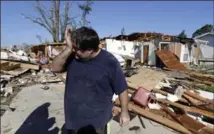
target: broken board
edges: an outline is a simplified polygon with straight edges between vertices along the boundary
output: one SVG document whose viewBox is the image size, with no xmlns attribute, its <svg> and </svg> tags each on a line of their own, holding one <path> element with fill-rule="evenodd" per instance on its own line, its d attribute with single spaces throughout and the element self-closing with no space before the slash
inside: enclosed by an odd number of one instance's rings
<svg viewBox="0 0 214 134">
<path fill-rule="evenodd" d="M 144 117 L 152 120 L 168 127 L 182 133 L 188 134 L 192 134 L 191 132 L 181 125 L 175 122 L 161 116 L 155 114 L 151 112 L 147 109 L 144 109 L 140 107 L 139 106 L 134 104 L 130 102 L 128 104 L 128 109 L 135 112 Z M 117 98 L 115 102 L 116 107 L 117 106 L 120 106 L 120 102 L 118 98 Z"/>
<path fill-rule="evenodd" d="M 185 66 L 181 63 L 180 62 L 176 56 L 171 52 L 167 50 L 156 50 L 155 52 L 156 54 L 161 60 L 167 68 L 178 70 L 184 71 L 186 70 Z"/>
<path fill-rule="evenodd" d="M 2 66 L 2 65 L 13 64 L 20 64 L 20 67 L 23 68 L 30 69 L 39 70 L 40 69 L 40 65 L 32 63 L 31 63 L 24 61 L 9 60 L 2 60 L 1 58 L 1 68 Z"/>
<path fill-rule="evenodd" d="M 20 64 L 7 62 L 1 62 L 1 70 L 8 71 L 13 70 L 19 68 L 20 68 Z"/>
</svg>

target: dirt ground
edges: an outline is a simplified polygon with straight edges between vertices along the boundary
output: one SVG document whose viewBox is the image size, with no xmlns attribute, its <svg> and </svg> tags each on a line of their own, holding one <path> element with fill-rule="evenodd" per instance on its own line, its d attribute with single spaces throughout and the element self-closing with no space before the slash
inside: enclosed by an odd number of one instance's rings
<svg viewBox="0 0 214 134">
<path fill-rule="evenodd" d="M 159 70 L 158 71 L 154 69 L 142 67 L 140 69 L 139 67 L 138 73 L 130 77 L 128 77 L 126 78 L 127 82 L 131 83 L 137 86 L 142 86 L 150 90 L 155 87 L 157 83 L 158 83 L 164 78 L 168 76 L 168 74 L 163 71 Z"/>
<path fill-rule="evenodd" d="M 41 88 L 45 86 L 41 84 L 23 88 L 12 101 L 10 106 L 17 109 L 14 111 L 6 111 L 1 118 L 1 133 L 4 134 L 62 134 L 63 127 L 64 121 L 64 111 L 63 107 L 64 91 L 64 84 L 48 84 L 49 88 L 47 91 Z M 120 127 L 117 118 L 113 119 L 109 122 L 110 126 L 110 134 L 149 134 L 153 133 L 160 134 L 172 134 L 176 133 L 172 130 L 159 124 L 144 118 L 143 117 L 139 118 L 137 117 L 133 117 L 130 123 L 127 127 L 122 128 Z M 130 131 L 129 129 L 133 127 L 139 128 L 138 130 L 134 130 Z"/>
</svg>

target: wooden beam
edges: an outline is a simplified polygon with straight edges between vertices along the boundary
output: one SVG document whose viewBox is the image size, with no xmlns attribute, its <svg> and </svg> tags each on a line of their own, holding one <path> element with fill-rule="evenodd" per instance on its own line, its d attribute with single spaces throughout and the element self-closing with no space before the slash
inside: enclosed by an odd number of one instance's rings
<svg viewBox="0 0 214 134">
<path fill-rule="evenodd" d="M 201 101 L 206 103 L 213 102 L 213 100 L 208 99 L 201 96 L 197 94 L 193 93 L 189 91 L 186 91 L 183 93 L 193 98 Z"/>
<path fill-rule="evenodd" d="M 1 61 L 1 65 L 0 63 L 1 66 L 0 67 L 7 66 L 9 65 L 9 62 L 7 61 Z"/>
<path fill-rule="evenodd" d="M 149 119 L 159 123 L 168 127 L 182 133 L 187 134 L 192 134 L 191 132 L 181 125 L 175 122 L 161 116 L 155 114 L 151 112 L 136 105 L 129 102 L 128 105 L 128 109 L 131 110 L 132 110 L 142 116 Z M 120 105 L 120 102 L 118 101 L 114 102 L 117 104 L 115 105 Z"/>
<path fill-rule="evenodd" d="M 29 71 L 29 69 L 25 69 L 21 71 L 15 70 L 8 71 L 0 70 L 1 73 L 7 74 L 17 77 Z"/>
<path fill-rule="evenodd" d="M 12 63 L 8 64 L 7 66 L 1 66 L 1 70 L 8 71 L 13 70 L 19 68 L 20 68 L 20 64 L 10 64 Z"/>
<path fill-rule="evenodd" d="M 174 102 L 169 101 L 165 99 L 157 99 L 157 101 L 158 101 L 165 104 L 169 104 L 176 107 L 180 108 L 188 112 L 196 113 L 202 115 L 203 115 L 210 118 L 214 119 L 214 114 L 211 112 L 204 110 L 194 107 L 191 107 L 187 106 Z M 133 84 L 129 83 L 128 84 L 129 88 L 134 89 L 132 88 L 136 89 L 137 86 Z M 160 93 L 166 94 L 163 90 L 163 93 L 161 89 L 160 91 L 161 91 Z M 153 91 L 158 91 L 157 89 L 153 89 Z M 128 93 L 133 93 L 131 92 L 130 92 Z"/>
<path fill-rule="evenodd" d="M 204 110 L 194 107 L 191 107 L 187 106 L 174 102 L 169 101 L 165 99 L 157 99 L 157 101 L 162 103 L 167 104 L 174 106 L 178 108 L 180 108 L 187 112 L 195 113 L 201 115 L 214 119 L 214 114 L 211 112 Z"/>
<path fill-rule="evenodd" d="M 25 61 L 21 61 L 7 60 L 2 60 L 1 58 L 1 63 L 3 61 L 4 63 L 4 61 L 14 64 L 20 64 L 20 67 L 23 68 L 30 69 L 39 70 L 40 69 L 40 65 L 36 64 L 29 63 Z"/>
</svg>

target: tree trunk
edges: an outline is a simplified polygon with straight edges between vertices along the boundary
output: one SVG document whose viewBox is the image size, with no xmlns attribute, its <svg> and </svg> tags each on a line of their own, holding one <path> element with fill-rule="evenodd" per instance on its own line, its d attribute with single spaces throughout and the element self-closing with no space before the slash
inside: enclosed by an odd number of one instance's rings
<svg viewBox="0 0 214 134">
<path fill-rule="evenodd" d="M 83 13 L 82 19 L 83 23 L 83 24 L 81 25 L 86 26 L 86 13 Z"/>
<path fill-rule="evenodd" d="M 59 42 L 59 20 L 60 22 L 59 18 L 59 14 L 60 2 L 59 0 L 56 0 L 54 4 L 55 8 L 55 30 L 56 28 L 55 33 L 55 38 L 56 42 Z"/>
</svg>

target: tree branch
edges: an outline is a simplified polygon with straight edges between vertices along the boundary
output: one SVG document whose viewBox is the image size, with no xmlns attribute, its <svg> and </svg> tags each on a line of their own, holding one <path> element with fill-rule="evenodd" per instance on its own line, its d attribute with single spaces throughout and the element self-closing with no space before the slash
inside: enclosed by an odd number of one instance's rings
<svg viewBox="0 0 214 134">
<path fill-rule="evenodd" d="M 42 10 L 42 7 L 39 1 L 37 0 L 36 3 L 37 3 L 36 6 L 37 11 L 39 12 L 41 16 L 48 28 L 52 30 L 53 29 L 47 19 L 47 16 L 44 10 L 43 8 Z"/>
<path fill-rule="evenodd" d="M 28 16 L 25 16 L 23 13 L 22 15 L 23 17 L 30 20 L 34 23 L 36 23 L 45 28 L 48 32 L 52 34 L 52 30 L 44 24 L 41 18 L 36 18 L 34 19 Z"/>
<path fill-rule="evenodd" d="M 56 35 L 55 35 L 57 43 L 59 40 L 59 28 L 60 18 L 59 14 L 61 13 L 59 13 L 60 7 L 60 1 L 59 0 L 55 0 L 54 2 L 54 6 L 55 12 L 54 10 L 55 14 L 55 25 L 54 26 L 56 30 Z"/>
<path fill-rule="evenodd" d="M 65 10 L 63 15 L 62 15 L 60 19 L 61 31 L 60 29 L 61 33 L 61 41 L 65 40 L 64 39 L 64 34 L 66 29 L 67 23 L 69 19 L 69 13 L 70 3 L 71 2 L 67 1 L 65 3 Z M 63 22 L 62 16 L 63 16 L 64 20 Z"/>
</svg>

